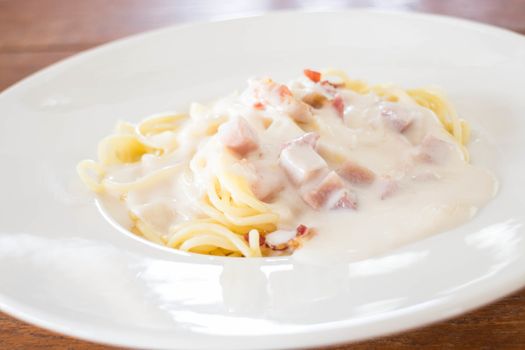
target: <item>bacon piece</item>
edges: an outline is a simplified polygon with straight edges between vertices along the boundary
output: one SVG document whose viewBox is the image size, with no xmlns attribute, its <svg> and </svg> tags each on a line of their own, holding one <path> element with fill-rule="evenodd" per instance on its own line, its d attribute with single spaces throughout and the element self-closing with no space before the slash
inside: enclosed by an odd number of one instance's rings
<svg viewBox="0 0 525 350">
<path fill-rule="evenodd" d="M 375 173 L 369 169 L 351 160 L 347 160 L 338 171 L 338 174 L 342 176 L 345 179 L 354 184 L 368 185 L 372 183 L 375 179 Z"/>
<path fill-rule="evenodd" d="M 292 94 L 292 93 L 286 85 L 278 85 L 277 89 L 279 97 L 280 97 L 282 101 L 284 101 L 290 97 L 294 96 Z"/>
<path fill-rule="evenodd" d="M 307 234 L 308 232 L 308 227 L 302 224 L 301 224 L 296 227 L 297 236 L 302 236 Z"/>
<path fill-rule="evenodd" d="M 448 142 L 438 138 L 433 135 L 426 135 L 419 146 L 416 154 L 414 159 L 427 163 L 435 163 L 439 164 L 445 162 L 452 152 L 454 146 Z"/>
<path fill-rule="evenodd" d="M 305 241 L 311 238 L 315 232 L 311 229 L 306 226 L 301 224 L 296 229 L 296 237 L 290 241 L 289 240 L 288 245 L 292 251 L 297 249 L 301 247 L 304 242 Z"/>
<path fill-rule="evenodd" d="M 296 232 L 292 231 L 278 230 L 273 232 L 266 235 L 265 240 L 266 245 L 270 248 L 274 250 L 284 250 L 288 248 L 288 243 L 296 237 Z"/>
<path fill-rule="evenodd" d="M 265 245 L 270 248 L 274 250 L 285 250 L 289 249 L 294 250 L 298 248 L 302 245 L 304 241 L 308 239 L 313 235 L 314 231 L 310 229 L 306 226 L 302 224 L 297 226 L 296 231 L 288 230 L 278 230 L 266 235 L 265 240 Z"/>
<path fill-rule="evenodd" d="M 324 179 L 313 188 L 304 193 L 302 197 L 304 201 L 316 210 L 326 207 L 330 209 L 343 208 L 350 208 L 354 209 L 357 207 L 357 203 L 351 194 L 345 186 L 344 182 L 338 174 L 332 171 L 326 175 Z"/>
<path fill-rule="evenodd" d="M 256 102 L 255 104 L 254 102 L 253 108 L 259 110 L 264 110 L 265 108 L 264 104 L 260 102 Z"/>
<path fill-rule="evenodd" d="M 326 168 L 327 165 L 323 158 L 315 151 L 311 144 L 308 143 L 309 141 L 304 140 L 304 142 L 295 142 L 285 146 L 281 152 L 280 157 L 280 165 L 294 184 L 299 185 L 307 181 L 317 175 L 321 170 Z"/>
<path fill-rule="evenodd" d="M 320 81 L 321 77 L 321 73 L 319 72 L 308 69 L 305 69 L 304 71 L 304 75 L 312 81 L 312 82 L 317 83 Z"/>
<path fill-rule="evenodd" d="M 409 112 L 399 107 L 392 104 L 393 105 L 382 105 L 380 108 L 380 114 L 384 122 L 391 128 L 401 133 L 405 132 L 411 125 L 414 120 L 409 116 Z"/>
<path fill-rule="evenodd" d="M 343 118 L 344 114 L 345 104 L 344 106 L 344 101 L 340 95 L 336 95 L 334 99 L 332 101 L 332 105 L 340 118 Z"/>
<path fill-rule="evenodd" d="M 258 148 L 257 138 L 255 133 L 244 118 L 236 118 L 220 126 L 218 132 L 220 141 L 227 147 L 241 156 L 244 156 L 250 152 Z"/>
</svg>

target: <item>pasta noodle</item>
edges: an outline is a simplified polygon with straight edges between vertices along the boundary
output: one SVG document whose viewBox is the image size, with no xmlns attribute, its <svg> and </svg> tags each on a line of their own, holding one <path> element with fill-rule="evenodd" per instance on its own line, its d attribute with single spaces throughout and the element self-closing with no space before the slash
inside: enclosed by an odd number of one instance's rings
<svg viewBox="0 0 525 350">
<path fill-rule="evenodd" d="M 254 196 L 245 180 L 228 172 L 226 162 L 222 160 L 219 174 L 209 181 L 206 198 L 201 202 L 202 210 L 212 219 L 207 221 L 191 221 L 179 226 L 173 226 L 170 230 L 171 236 L 166 242 L 162 240 L 163 234 L 135 215 L 130 214 L 136 230 L 147 239 L 157 243 L 187 251 L 194 251 L 206 254 L 222 255 L 261 256 L 259 244 L 259 231 L 264 232 L 274 231 L 279 218 L 277 214 L 270 212 L 269 207 Z M 117 193 L 122 196 L 131 191 L 146 187 L 174 174 L 179 169 L 178 165 L 162 168 L 131 182 L 119 182 L 105 177 L 105 167 L 120 164 L 136 163 L 146 154 L 152 154 L 159 157 L 175 149 L 174 139 L 164 149 L 153 144 L 149 138 L 165 132 L 175 132 L 180 122 L 184 120 L 184 115 L 158 115 L 146 119 L 135 127 L 129 123 L 121 122 L 117 125 L 116 134 L 103 139 L 99 145 L 99 162 L 85 160 L 79 163 L 77 170 L 84 183 L 93 191 L 99 193 Z M 242 234 L 249 234 L 249 243 L 244 242 Z"/>
<path fill-rule="evenodd" d="M 291 222 L 291 217 L 307 204 L 317 209 L 310 196 L 313 184 L 299 188 L 297 198 L 303 198 L 284 216 L 275 209 L 285 207 L 285 202 L 273 203 L 271 198 L 275 198 L 279 193 L 297 189 L 297 183 L 311 175 L 305 173 L 291 174 L 287 180 L 271 177 L 287 169 L 285 165 L 277 166 L 283 151 L 290 143 L 281 141 L 293 139 L 299 152 L 312 152 L 299 149 L 310 142 L 295 138 L 317 133 L 321 138 L 311 159 L 321 165 L 326 161 L 331 166 L 339 166 L 347 161 L 349 149 L 346 143 L 329 142 L 333 139 L 346 139 L 337 133 L 349 133 L 345 130 L 333 129 L 333 120 L 315 113 L 306 119 L 317 107 L 325 108 L 327 98 L 341 117 L 346 112 L 338 107 L 338 95 L 331 90 L 375 97 L 379 100 L 431 110 L 464 155 L 464 160 L 468 160 L 468 153 L 464 145 L 469 141 L 470 131 L 468 124 L 457 116 L 456 112 L 442 95 L 430 89 L 405 89 L 385 84 L 371 86 L 362 81 L 350 79 L 344 72 L 337 70 L 325 70 L 318 76 L 314 71 L 310 77 L 314 82 L 314 88 L 322 92 L 309 99 L 317 106 L 313 108 L 300 101 L 301 92 L 266 79 L 256 82 L 245 93 L 231 97 L 211 108 L 196 104 L 192 105 L 189 115 L 174 113 L 156 114 L 135 125 L 127 122 L 118 122 L 114 133 L 100 141 L 98 148 L 98 161 L 84 160 L 78 164 L 77 171 L 88 188 L 102 197 L 118 198 L 124 204 L 134 225 L 129 229 L 153 242 L 184 251 L 220 256 L 257 257 L 287 253 L 301 245 L 300 241 L 307 236 L 302 225 Z M 150 200 L 167 212 L 174 212 L 175 219 L 166 216 L 144 205 Z M 354 205 L 347 192 L 336 204 L 346 208 Z M 260 142 L 265 136 L 274 143 L 266 147 Z M 239 115 L 244 114 L 254 115 L 248 124 Z M 265 156 L 276 160 L 275 164 L 264 163 Z M 275 237 L 282 237 L 288 240 L 275 243 Z M 329 169 L 316 171 L 315 176 L 326 173 Z M 163 201 L 156 200 L 159 195 L 168 198 Z M 323 86 L 319 80 L 330 83 Z"/>
</svg>

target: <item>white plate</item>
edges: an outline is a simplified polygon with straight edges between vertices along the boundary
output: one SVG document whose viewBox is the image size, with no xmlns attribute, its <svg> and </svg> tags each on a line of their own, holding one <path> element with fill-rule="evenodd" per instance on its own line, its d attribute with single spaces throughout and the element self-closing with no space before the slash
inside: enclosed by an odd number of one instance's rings
<svg viewBox="0 0 525 350">
<path fill-rule="evenodd" d="M 350 11 L 334 13 L 279 13 L 258 17 L 169 28 L 109 44 L 58 64 L 19 83 L 0 95 L 0 306 L 6 312 L 37 325 L 84 339 L 133 347 L 194 349 L 199 348 L 245 349 L 306 347 L 353 341 L 407 329 L 459 314 L 516 290 L 525 284 L 525 185 L 525 100 L 522 93 L 525 74 L 525 38 L 499 29 L 460 20 L 422 15 Z M 267 73 L 279 79 L 296 77 L 304 67 L 329 67 L 343 68 L 355 76 L 375 82 L 390 81 L 407 86 L 435 84 L 446 90 L 461 114 L 491 141 L 488 166 L 494 170 L 502 184 L 498 196 L 467 225 L 365 261 L 312 266 L 289 259 L 223 259 L 168 251 L 116 231 L 100 214 L 75 174 L 75 164 L 81 159 L 94 156 L 96 142 L 109 132 L 118 118 L 135 120 L 152 113 L 186 106 L 192 100 L 206 100 L 242 87 L 247 77 Z M 485 159 L 473 144 L 474 162 Z"/>
</svg>

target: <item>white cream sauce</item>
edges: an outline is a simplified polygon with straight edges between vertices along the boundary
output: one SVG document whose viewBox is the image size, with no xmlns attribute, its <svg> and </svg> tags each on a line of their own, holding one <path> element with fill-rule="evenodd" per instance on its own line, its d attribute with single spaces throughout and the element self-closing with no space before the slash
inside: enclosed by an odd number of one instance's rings
<svg viewBox="0 0 525 350">
<path fill-rule="evenodd" d="M 337 92 L 344 101 L 344 114 L 342 119 L 329 101 L 333 96 L 324 87 L 304 79 L 288 84 L 297 102 L 312 91 L 327 96 L 328 102 L 318 109 L 309 108 L 313 115 L 308 123 L 298 123 L 290 117 L 292 107 L 277 105 L 270 108 L 271 100 L 264 110 L 253 108 L 256 100 L 253 86 L 240 95 L 234 95 L 218 101 L 210 107 L 192 105 L 189 118 L 176 135 L 178 147 L 174 153 L 162 158 L 146 155 L 136 164 L 117 167 L 111 171 L 112 178 L 119 181 L 131 181 L 163 167 L 180 164 L 174 175 L 144 188 L 130 191 L 124 201 L 125 207 L 110 206 L 116 217 L 119 210 L 131 212 L 166 234 L 170 226 L 187 220 L 204 217 L 197 204 L 204 192 L 204 184 L 213 170 L 212 162 L 225 152 L 232 153 L 220 141 L 216 133 L 218 125 L 241 116 L 255 133 L 259 149 L 242 156 L 231 166 L 231 170 L 245 177 L 258 192 L 271 194 L 264 201 L 281 216 L 278 229 L 289 230 L 302 223 L 313 229 L 317 233 L 293 254 L 299 259 L 331 259 L 339 257 L 361 259 L 457 226 L 469 220 L 496 192 L 497 182 L 489 172 L 465 161 L 462 151 L 431 111 L 409 101 L 394 103 L 384 101 L 374 94 L 362 95 L 346 90 Z M 357 209 L 315 210 L 302 200 L 300 186 L 291 182 L 279 164 L 282 149 L 287 142 L 304 135 L 308 130 L 319 134 L 316 150 L 327 162 L 327 170 L 337 170 L 345 159 L 351 160 L 374 172 L 375 180 L 368 185 L 344 183 L 357 196 Z M 417 156 L 429 136 L 444 141 L 434 161 L 425 161 Z M 384 117 L 391 112 L 409 119 L 412 123 L 402 133 Z M 196 164 L 200 162 L 208 163 L 201 172 L 190 171 L 190 162 Z"/>
</svg>

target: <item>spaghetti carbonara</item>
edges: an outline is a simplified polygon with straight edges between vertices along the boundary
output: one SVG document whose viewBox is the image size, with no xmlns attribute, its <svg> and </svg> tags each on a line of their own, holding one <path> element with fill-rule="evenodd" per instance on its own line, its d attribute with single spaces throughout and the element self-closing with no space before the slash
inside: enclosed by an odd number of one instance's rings
<svg viewBox="0 0 525 350">
<path fill-rule="evenodd" d="M 342 72 L 304 70 L 305 76 L 288 84 L 282 84 L 267 78 L 249 80 L 247 89 L 207 105 L 194 103 L 187 114 L 169 113 L 151 116 L 136 124 L 121 122 L 117 124 L 115 132 L 101 141 L 98 147 L 98 161 L 86 160 L 79 163 L 78 172 L 84 183 L 104 201 L 113 201 L 127 217 L 127 229 L 146 239 L 176 249 L 210 255 L 256 257 L 289 254 L 302 247 L 347 243 L 347 250 L 358 249 L 361 239 L 346 239 L 342 236 L 361 236 L 384 241 L 402 241 L 450 228 L 467 220 L 495 193 L 495 180 L 489 173 L 470 164 L 466 145 L 470 134 L 468 125 L 438 92 L 426 89 L 404 89 L 387 85 L 370 86 L 349 78 Z M 418 215 L 415 221 L 409 218 Z"/>
</svg>

